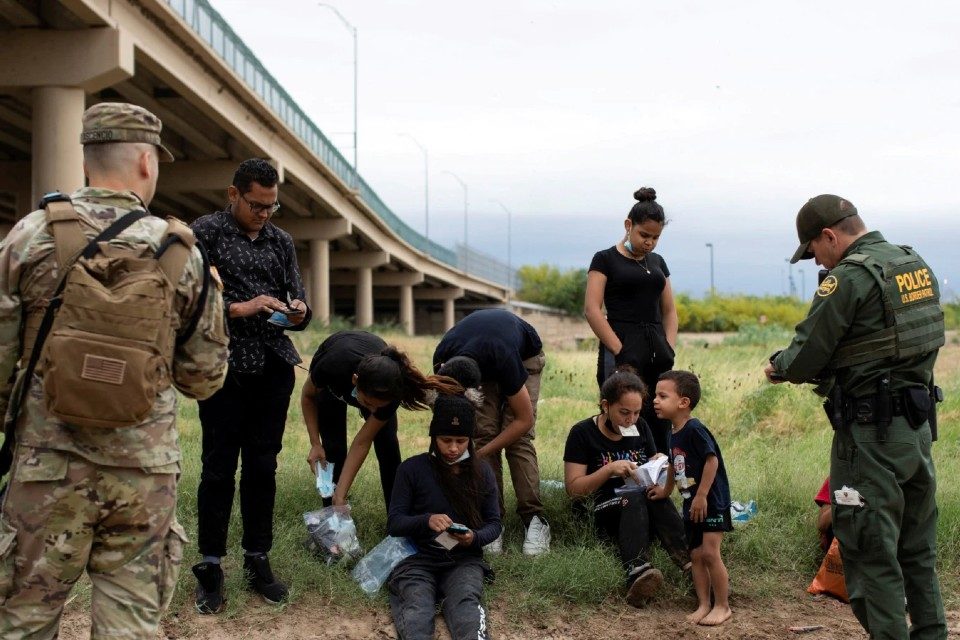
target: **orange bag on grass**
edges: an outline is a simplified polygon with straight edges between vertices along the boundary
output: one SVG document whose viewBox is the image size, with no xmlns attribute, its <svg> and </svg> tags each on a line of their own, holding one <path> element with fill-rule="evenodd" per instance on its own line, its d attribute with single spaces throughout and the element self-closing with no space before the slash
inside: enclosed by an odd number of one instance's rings
<svg viewBox="0 0 960 640">
<path fill-rule="evenodd" d="M 840 553 L 838 540 L 834 538 L 817 574 L 807 589 L 808 592 L 815 595 L 824 593 L 835 597 L 845 602 L 849 602 L 849 597 L 846 588 L 842 561 Z"/>
</svg>

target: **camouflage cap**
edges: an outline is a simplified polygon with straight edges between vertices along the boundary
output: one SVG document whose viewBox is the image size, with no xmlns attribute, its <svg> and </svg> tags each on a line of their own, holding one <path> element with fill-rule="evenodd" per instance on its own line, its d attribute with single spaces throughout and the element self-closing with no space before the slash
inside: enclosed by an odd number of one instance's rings
<svg viewBox="0 0 960 640">
<path fill-rule="evenodd" d="M 803 259 L 809 259 L 815 257 L 809 250 L 809 243 L 818 237 L 823 230 L 850 216 L 857 215 L 857 208 L 849 201 L 836 195 L 822 194 L 810 199 L 800 210 L 797 215 L 796 222 L 798 237 L 800 244 L 790 261 L 791 264 Z"/>
<path fill-rule="evenodd" d="M 84 112 L 82 121 L 83 127 L 80 140 L 82 145 L 121 142 L 136 142 L 154 144 L 158 149 L 160 162 L 174 162 L 173 156 L 161 143 L 160 133 L 162 129 L 162 123 L 159 118 L 145 108 L 130 103 L 103 102 L 92 106 Z"/>
</svg>

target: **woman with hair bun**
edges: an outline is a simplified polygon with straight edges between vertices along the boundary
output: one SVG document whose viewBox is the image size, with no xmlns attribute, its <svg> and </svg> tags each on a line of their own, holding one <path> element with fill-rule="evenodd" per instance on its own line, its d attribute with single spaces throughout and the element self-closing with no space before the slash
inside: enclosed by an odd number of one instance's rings
<svg viewBox="0 0 960 640">
<path fill-rule="evenodd" d="M 372 445 L 377 455 L 385 504 L 389 507 L 396 473 L 401 461 L 396 413 L 399 407 L 414 410 L 427 409 L 431 393 L 463 393 L 463 387 L 451 378 L 434 375 L 425 376 L 415 367 L 404 353 L 372 333 L 361 331 L 340 331 L 331 335 L 321 343 L 311 361 L 308 378 L 301 392 L 301 408 L 311 445 L 307 461 L 315 475 L 317 464 L 333 463 L 336 488 L 332 498 L 324 499 L 324 504 L 345 505 L 348 492 Z M 347 450 L 347 405 L 358 408 L 365 421 Z"/>
<path fill-rule="evenodd" d="M 599 387 L 618 366 L 626 364 L 635 368 L 649 390 L 655 388 L 659 375 L 673 367 L 678 326 L 678 318 L 667 266 L 663 258 L 654 252 L 666 222 L 664 210 L 656 201 L 655 189 L 643 187 L 634 193 L 637 203 L 633 206 L 624 222 L 625 236 L 613 246 L 596 253 L 589 268 L 585 298 L 585 317 L 600 342 L 597 372 L 597 381 Z M 660 420 L 654 414 L 651 402 L 645 402 L 643 417 L 650 426 L 659 452 L 667 454 L 670 429 L 669 421 Z"/>
</svg>

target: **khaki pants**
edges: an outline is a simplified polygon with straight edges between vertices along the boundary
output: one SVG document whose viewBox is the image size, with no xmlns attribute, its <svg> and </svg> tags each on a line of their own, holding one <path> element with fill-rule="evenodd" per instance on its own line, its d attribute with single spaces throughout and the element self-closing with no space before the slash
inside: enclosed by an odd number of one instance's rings
<svg viewBox="0 0 960 640">
<path fill-rule="evenodd" d="M 517 500 L 517 511 L 526 527 L 534 516 L 542 514 L 543 506 L 540 498 L 539 469 L 536 451 L 534 446 L 535 428 L 541 376 L 545 363 L 543 352 L 523 362 L 529 376 L 525 383 L 533 406 L 534 424 L 530 431 L 504 450 L 510 470 L 513 485 Z M 496 381 L 482 381 L 484 404 L 477 414 L 475 445 L 477 450 L 494 439 L 514 419 L 514 415 Z M 495 474 L 498 484 L 501 516 L 505 516 L 503 485 L 502 458 L 499 452 L 494 456 L 487 458 Z"/>
<path fill-rule="evenodd" d="M 161 616 L 173 595 L 186 536 L 176 520 L 176 475 L 165 468 L 161 474 L 135 468 L 101 467 L 69 453 L 19 446 L 0 517 L 0 638 L 7 640 L 23 638 L 56 638 L 63 606 L 76 580 L 86 569 L 92 584 L 91 638 L 155 639 Z"/>
</svg>

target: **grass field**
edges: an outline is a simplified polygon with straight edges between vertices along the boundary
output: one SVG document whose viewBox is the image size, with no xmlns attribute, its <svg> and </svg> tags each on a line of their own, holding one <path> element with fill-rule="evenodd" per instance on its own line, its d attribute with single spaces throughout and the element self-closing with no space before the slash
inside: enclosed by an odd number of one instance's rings
<svg viewBox="0 0 960 640">
<path fill-rule="evenodd" d="M 828 470 L 831 432 L 814 395 L 805 387 L 765 384 L 760 370 L 769 352 L 786 344 L 789 334 L 775 330 L 735 334 L 719 345 L 681 339 L 677 367 L 694 370 L 701 378 L 705 395 L 696 413 L 713 430 L 725 454 L 733 500 L 757 500 L 759 516 L 725 538 L 724 553 L 732 581 L 733 602 L 763 607 L 806 585 L 817 570 L 818 550 L 812 499 Z M 617 595 L 623 581 L 615 554 L 570 516 L 568 500 L 561 490 L 544 490 L 544 500 L 553 531 L 552 553 L 534 560 L 521 555 L 522 531 L 509 490 L 505 540 L 507 553 L 491 560 L 498 577 L 488 592 L 492 602 L 512 621 L 548 620 L 557 610 L 588 612 Z M 279 462 L 275 525 L 275 545 L 271 558 L 276 573 L 291 584 L 293 601 L 334 602 L 349 609 L 387 607 L 384 596 L 371 600 L 361 592 L 344 569 L 322 565 L 303 550 L 303 513 L 321 506 L 305 458 L 309 446 L 298 407 L 299 387 L 306 374 L 298 369 L 298 386 L 291 403 L 284 446 Z M 950 609 L 960 605 L 960 459 L 960 349 L 955 338 L 941 353 L 937 374 L 948 400 L 940 406 L 941 436 L 934 448 L 939 478 L 939 539 L 941 583 Z M 543 480 L 561 480 L 563 445 L 570 426 L 595 411 L 594 353 L 579 351 L 548 352 L 539 410 L 536 441 Z M 196 528 L 196 490 L 200 468 L 200 435 L 195 402 L 182 402 L 180 423 L 184 462 L 178 515 L 191 536 Z M 386 517 L 372 452 L 352 490 L 351 501 L 362 544 L 368 549 L 383 537 Z M 238 614 L 246 597 L 242 595 L 239 516 L 236 505 L 230 531 L 230 556 L 224 560 L 228 575 L 228 616 Z M 426 450 L 428 413 L 401 412 L 400 429 L 404 457 Z M 668 578 L 660 599 L 685 598 L 689 587 L 658 547 L 654 560 Z M 436 340 L 385 334 L 427 369 Z M 174 611 L 193 595 L 194 582 L 189 566 L 199 559 L 192 545 L 185 558 Z M 306 360 L 325 334 L 307 331 L 296 338 Z M 351 418 L 351 434 L 361 423 L 354 411 Z"/>
</svg>

